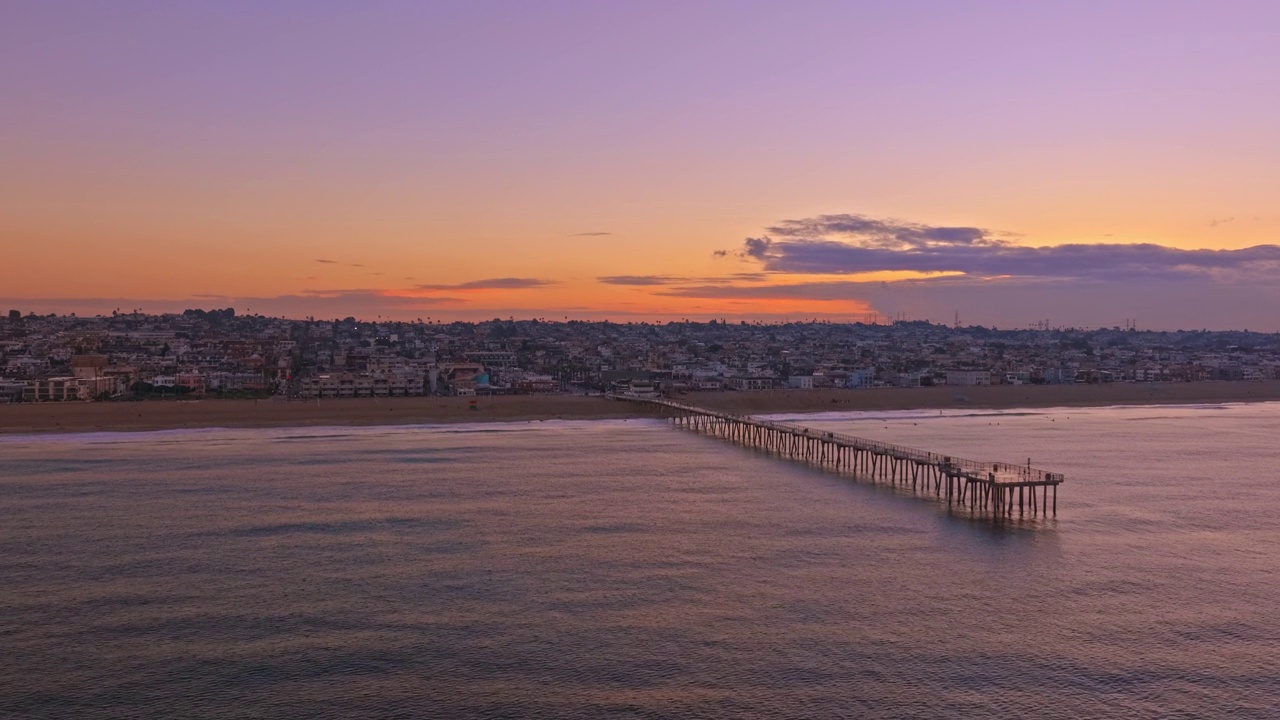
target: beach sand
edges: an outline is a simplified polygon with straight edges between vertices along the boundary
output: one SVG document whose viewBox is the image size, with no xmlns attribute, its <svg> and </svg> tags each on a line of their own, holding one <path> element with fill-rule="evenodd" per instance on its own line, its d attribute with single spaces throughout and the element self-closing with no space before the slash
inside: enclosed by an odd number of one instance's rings
<svg viewBox="0 0 1280 720">
<path fill-rule="evenodd" d="M 86 403 L 79 402 L 0 405 L 0 433 L 126 431 L 214 427 L 264 427 L 402 425 L 433 423 L 518 421 L 618 418 L 646 416 L 638 407 L 598 397 L 555 395 L 551 396 L 515 396 L 484 398 L 446 397 L 370 398 L 291 400 L 276 398 L 260 400 L 222 399 L 190 400 L 159 400 Z M 470 409 L 469 400 L 475 399 L 475 410 Z"/>
<path fill-rule="evenodd" d="M 366 398 L 307 400 L 179 400 L 91 403 L 53 403 L 0 405 L 0 433 L 131 431 L 186 428 L 397 425 L 466 422 L 535 421 L 559 419 L 613 419 L 651 416 L 644 408 L 599 397 L 558 395 L 488 397 L 476 398 L 474 411 L 466 397 Z M 1156 404 L 1189 404 L 1280 400 L 1280 381 L 1143 384 L 899 388 L 843 390 L 784 390 L 756 392 L 691 393 L 674 398 L 680 402 L 739 414 L 912 409 L 1029 408 Z"/>
</svg>

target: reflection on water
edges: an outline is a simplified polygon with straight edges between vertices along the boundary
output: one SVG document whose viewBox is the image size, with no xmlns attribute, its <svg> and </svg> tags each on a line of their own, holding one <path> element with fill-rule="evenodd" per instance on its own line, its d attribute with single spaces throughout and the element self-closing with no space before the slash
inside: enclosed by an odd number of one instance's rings
<svg viewBox="0 0 1280 720">
<path fill-rule="evenodd" d="M 1280 429 L 1280 405 L 1016 412 L 828 414 L 804 420 L 814 426 L 961 456 L 1013 461 L 1030 456 L 1036 466 L 1066 473 L 1057 518 L 992 524 L 924 497 L 808 468 L 648 421 L 561 422 L 455 427 L 193 431 L 0 439 L 0 643 L 0 713 L 37 716 L 324 717 L 1271 717 L 1280 700 L 1280 623 L 1272 614 L 1280 582 L 1271 441 Z"/>
</svg>

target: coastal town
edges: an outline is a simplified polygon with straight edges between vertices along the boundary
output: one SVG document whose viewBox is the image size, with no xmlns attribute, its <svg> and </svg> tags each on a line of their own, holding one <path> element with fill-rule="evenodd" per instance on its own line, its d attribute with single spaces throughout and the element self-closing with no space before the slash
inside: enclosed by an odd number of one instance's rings
<svg viewBox="0 0 1280 720">
<path fill-rule="evenodd" d="M 348 319 L 291 319 L 239 314 L 228 309 L 165 314 L 119 313 L 90 317 L 24 314 L 15 310 L 0 318 L 0 402 L 101 401 L 171 397 L 269 397 L 306 398 L 529 395 L 619 391 L 647 396 L 749 390 L 993 385 L 1270 380 L 1280 378 L 1280 335 L 1241 331 L 1150 331 L 1118 327 L 1097 329 L 952 327 L 928 322 L 771 324 L 710 322 L 631 323 L 497 319 L 483 322 L 371 322 Z"/>
</svg>

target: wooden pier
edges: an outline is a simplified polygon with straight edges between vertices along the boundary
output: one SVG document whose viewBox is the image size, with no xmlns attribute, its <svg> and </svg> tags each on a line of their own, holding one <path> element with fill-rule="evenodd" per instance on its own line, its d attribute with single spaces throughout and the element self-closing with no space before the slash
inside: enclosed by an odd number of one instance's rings
<svg viewBox="0 0 1280 720">
<path fill-rule="evenodd" d="M 613 399 L 644 404 L 681 427 L 798 461 L 891 484 L 944 499 L 950 507 L 964 508 L 997 519 L 1018 516 L 1056 516 L 1057 490 L 1065 476 L 1018 464 L 974 461 L 791 424 L 729 414 L 667 400 L 617 394 Z"/>
</svg>

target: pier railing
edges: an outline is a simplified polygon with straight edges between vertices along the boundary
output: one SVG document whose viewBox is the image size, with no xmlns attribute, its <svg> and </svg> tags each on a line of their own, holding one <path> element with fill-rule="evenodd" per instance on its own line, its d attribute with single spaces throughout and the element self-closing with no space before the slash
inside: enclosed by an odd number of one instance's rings
<svg viewBox="0 0 1280 720">
<path fill-rule="evenodd" d="M 663 398 L 647 398 L 613 393 L 609 398 L 649 403 L 675 411 L 766 428 L 778 431 L 835 442 L 843 446 L 901 460 L 952 468 L 957 474 L 991 480 L 998 484 L 1011 483 L 1057 483 L 1063 480 L 1063 475 L 1026 465 L 972 460 L 844 434 L 818 430 L 796 424 L 728 413 L 681 403 Z"/>
</svg>

